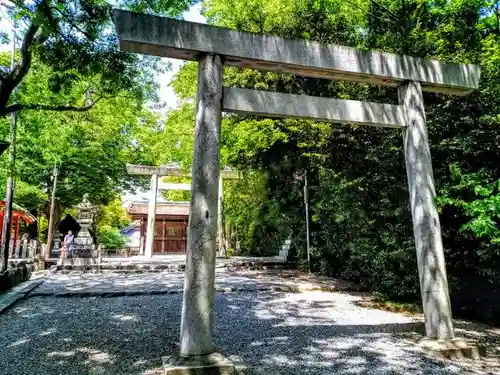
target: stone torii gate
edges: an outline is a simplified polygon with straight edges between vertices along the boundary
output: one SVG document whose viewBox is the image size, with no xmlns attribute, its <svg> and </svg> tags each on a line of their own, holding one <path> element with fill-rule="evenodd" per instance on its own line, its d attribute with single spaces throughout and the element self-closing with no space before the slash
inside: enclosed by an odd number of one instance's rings
<svg viewBox="0 0 500 375">
<path fill-rule="evenodd" d="M 127 174 L 134 175 L 151 176 L 150 189 L 150 196 L 148 209 L 146 237 L 146 242 L 144 252 L 145 257 L 151 258 L 153 253 L 154 233 L 156 214 L 156 202 L 158 190 L 191 190 L 191 185 L 187 184 L 177 184 L 163 182 L 159 177 L 171 176 L 188 177 L 192 177 L 191 173 L 183 171 L 179 168 L 163 166 L 158 167 L 154 166 L 138 165 L 127 164 Z M 221 170 L 219 174 L 218 201 L 217 228 L 219 246 L 221 247 L 223 242 L 223 226 L 222 215 L 223 193 L 223 180 L 234 179 L 241 179 L 242 175 L 239 171 Z"/>
<path fill-rule="evenodd" d="M 429 340 L 453 342 L 454 334 L 439 219 L 434 201 L 435 189 L 422 91 L 459 95 L 467 95 L 479 86 L 480 70 L 478 66 L 456 64 L 373 51 L 365 51 L 344 46 L 255 34 L 161 17 L 116 10 L 114 16 L 121 50 L 186 60 L 198 61 L 198 90 L 196 111 L 192 190 L 185 281 L 182 312 L 179 356 L 166 358 L 164 362 L 167 373 L 194 373 L 193 367 L 218 366 L 218 373 L 231 374 L 231 364 L 215 354 L 212 341 L 214 282 L 219 159 L 221 111 L 276 117 L 296 117 L 336 122 L 399 128 L 402 132 L 423 308 L 426 334 Z M 348 80 L 397 87 L 400 105 L 372 103 L 222 87 L 223 65 L 321 78 Z"/>
</svg>

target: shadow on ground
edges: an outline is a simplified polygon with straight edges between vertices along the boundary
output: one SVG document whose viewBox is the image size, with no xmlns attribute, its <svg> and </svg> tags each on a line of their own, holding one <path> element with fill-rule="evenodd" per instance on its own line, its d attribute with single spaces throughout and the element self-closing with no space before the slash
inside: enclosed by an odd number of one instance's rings
<svg viewBox="0 0 500 375">
<path fill-rule="evenodd" d="M 421 329 L 421 324 L 413 322 L 411 318 L 382 311 L 359 308 L 352 303 L 354 297 L 343 294 L 327 293 L 290 294 L 273 292 L 222 293 L 217 295 L 215 306 L 217 323 L 216 346 L 249 375 L 266 374 L 431 374 L 435 375 L 474 374 L 473 370 L 460 365 L 431 359 L 419 351 L 401 336 L 406 332 L 414 332 Z M 161 356 L 177 353 L 181 302 L 182 295 L 173 295 L 102 298 L 91 297 L 79 298 L 31 297 L 0 317 L 0 370 L 4 375 L 60 374 L 71 375 L 100 374 L 104 375 L 161 374 Z M 489 374 L 494 372 L 484 371 L 476 373 Z"/>
<path fill-rule="evenodd" d="M 119 273 L 113 272 L 95 273 L 72 272 L 67 274 L 59 273 L 51 276 L 38 288 L 32 294 L 36 296 L 41 295 L 93 295 L 97 296 L 108 293 L 128 293 L 145 294 L 157 292 L 182 291 L 184 283 L 184 272 L 171 272 Z M 235 288 L 249 290 L 269 289 L 274 287 L 286 285 L 284 280 L 290 281 L 279 276 L 257 277 L 252 273 L 235 273 L 217 272 L 216 288 Z M 297 280 L 291 283 L 296 284 L 304 280 Z"/>
</svg>

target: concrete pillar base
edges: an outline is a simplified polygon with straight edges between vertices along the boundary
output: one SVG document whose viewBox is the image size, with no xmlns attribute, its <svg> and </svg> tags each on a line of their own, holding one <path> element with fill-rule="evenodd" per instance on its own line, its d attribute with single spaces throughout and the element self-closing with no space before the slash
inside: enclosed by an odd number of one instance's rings
<svg viewBox="0 0 500 375">
<path fill-rule="evenodd" d="M 440 358 L 451 359 L 453 360 L 458 359 L 467 358 L 478 359 L 481 357 L 486 355 L 486 350 L 484 346 L 477 345 L 469 343 L 464 340 L 459 338 L 438 340 L 427 338 L 422 338 L 417 345 L 424 350 Z"/>
<path fill-rule="evenodd" d="M 189 357 L 173 356 L 162 357 L 165 375 L 235 375 L 236 373 L 234 364 L 220 353 L 214 353 L 204 356 L 191 356 Z"/>
</svg>

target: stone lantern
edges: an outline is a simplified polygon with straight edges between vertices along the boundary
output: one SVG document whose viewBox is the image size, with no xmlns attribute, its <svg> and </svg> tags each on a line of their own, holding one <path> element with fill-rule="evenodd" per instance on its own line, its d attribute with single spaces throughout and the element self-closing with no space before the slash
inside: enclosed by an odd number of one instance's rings
<svg viewBox="0 0 500 375">
<path fill-rule="evenodd" d="M 91 203 L 88 198 L 88 194 L 84 194 L 83 201 L 76 206 L 79 210 L 79 215 L 77 221 L 81 228 L 74 240 L 74 253 L 76 258 L 93 258 L 95 250 L 94 240 L 91 232 L 97 210 L 97 206 Z"/>
</svg>

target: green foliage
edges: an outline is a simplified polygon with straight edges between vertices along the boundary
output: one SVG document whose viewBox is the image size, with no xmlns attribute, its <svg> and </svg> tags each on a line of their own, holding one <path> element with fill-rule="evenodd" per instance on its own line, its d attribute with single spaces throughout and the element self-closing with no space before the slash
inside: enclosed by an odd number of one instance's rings
<svg viewBox="0 0 500 375">
<path fill-rule="evenodd" d="M 170 111 L 163 119 L 157 118 L 155 124 L 151 123 L 151 128 L 139 135 L 138 140 L 146 149 L 146 153 L 151 160 L 151 164 L 159 165 L 164 164 L 172 164 L 187 170 L 191 166 L 194 141 L 194 132 L 195 112 L 193 103 L 186 103 L 177 109 Z"/>
<path fill-rule="evenodd" d="M 119 229 L 124 227 L 130 224 L 131 220 L 127 214 L 126 210 L 122 205 L 121 198 L 116 198 L 110 202 L 106 205 L 100 206 L 97 213 L 96 221 L 97 229 L 98 233 L 102 233 L 103 230 L 107 230 L 110 228 Z"/>
<path fill-rule="evenodd" d="M 166 161 L 177 163 L 182 168 L 188 168 L 191 164 L 194 141 L 194 132 L 195 112 L 193 104 L 187 103 L 180 107 L 180 108 L 169 113 L 167 118 L 164 123 L 161 135 L 159 133 L 160 142 L 153 151 L 154 153 L 157 149 L 156 157 L 159 163 Z"/>
<path fill-rule="evenodd" d="M 230 247 L 237 248 L 236 240 L 239 245 L 239 252 L 243 254 L 265 256 L 274 255 L 276 250 L 289 235 L 286 224 L 287 217 L 279 212 L 278 205 L 269 199 L 266 190 L 266 179 L 264 174 L 257 172 L 249 172 L 242 180 L 224 181 L 224 212 L 226 220 L 226 227 L 231 236 Z"/>
<path fill-rule="evenodd" d="M 103 249 L 108 250 L 119 250 L 124 248 L 128 243 L 129 238 L 120 234 L 120 229 L 130 224 L 131 220 L 123 206 L 120 198 L 116 198 L 108 203 L 107 205 L 101 205 L 98 209 L 96 220 L 96 228 L 99 242 Z"/>
<path fill-rule="evenodd" d="M 190 153 L 174 144 L 152 142 L 166 130 L 162 118 L 149 109 L 158 105 L 156 77 L 168 67 L 159 58 L 119 52 L 112 17 L 112 7 L 177 17 L 197 1 L 191 0 L 148 1 L 142 0 L 108 1 L 102 0 L 42 1 L 38 2 L 16 0 L 8 11 L 10 18 L 16 23 L 17 49 L 14 59 L 15 66 L 10 70 L 10 53 L 0 53 L 0 64 L 3 72 L 0 76 L 0 136 L 6 138 L 9 132 L 8 112 L 18 111 L 17 149 L 15 171 L 8 167 L 6 157 L 0 159 L 0 188 L 4 193 L 7 176 L 13 176 L 16 182 L 15 201 L 28 209 L 48 214 L 49 198 L 52 191 L 52 169 L 57 164 L 59 171 L 56 195 L 56 222 L 61 214 L 80 202 L 84 194 L 89 194 L 90 200 L 100 206 L 98 231 L 108 227 L 118 228 L 129 221 L 119 204 L 112 200 L 125 190 L 144 184 L 144 179 L 129 177 L 125 169 L 125 163 L 152 164 L 165 157 L 162 146 L 173 150 L 167 157 L 182 161 L 190 159 Z M 181 120 L 176 120 L 173 113 L 167 122 L 167 132 L 187 116 L 192 116 L 189 111 L 177 111 Z M 46 234 L 45 218 L 39 218 L 40 233 Z M 10 41 L 2 33 L 0 43 L 5 44 Z"/>
<path fill-rule="evenodd" d="M 116 95 L 124 90 L 133 93 L 133 96 L 141 100 L 157 100 L 156 93 L 155 73 L 162 69 L 160 59 L 119 52 L 117 39 L 113 31 L 112 8 L 117 7 L 173 16 L 178 16 L 196 1 L 190 0 L 174 0 L 164 1 L 128 0 L 108 2 L 103 0 L 37 1 L 15 0 L 8 12 L 10 16 L 19 26 L 17 32 L 22 39 L 23 53 L 16 60 L 16 66 L 13 71 L 0 75 L 0 114 L 4 116 L 15 109 L 36 109 L 40 103 L 46 108 L 56 109 L 61 105 L 50 96 L 45 96 L 43 101 L 18 100 L 15 108 L 11 105 L 13 92 L 31 70 L 32 59 L 36 59 L 51 68 L 52 74 L 45 76 L 51 94 L 71 93 L 84 79 L 88 83 L 80 94 L 66 97 L 63 106 L 85 107 L 101 99 Z M 4 68 L 9 67 L 4 62 Z"/>
<path fill-rule="evenodd" d="M 190 201 L 190 191 L 174 190 L 170 190 L 163 193 L 167 200 L 172 201 Z M 163 178 L 163 181 L 167 182 L 176 183 L 186 183 L 190 184 L 192 180 L 188 177 L 168 176 Z"/>
<path fill-rule="evenodd" d="M 39 187 L 31 185 L 19 179 L 16 184 L 15 190 L 14 199 L 16 203 L 23 207 L 28 207 L 31 209 L 38 209 L 43 207 L 47 200 L 47 195 Z"/>
<path fill-rule="evenodd" d="M 56 195 L 57 199 L 56 222 L 61 211 L 80 202 L 84 194 L 88 193 L 92 202 L 101 205 L 106 205 L 124 190 L 145 183 L 141 179 L 128 176 L 125 169 L 125 163 L 154 163 L 153 153 L 147 141 L 158 127 L 159 117 L 145 106 L 156 102 L 156 75 L 166 69 L 158 59 L 118 52 L 116 38 L 110 30 L 114 29 L 111 19 L 111 7 L 104 1 L 76 0 L 55 5 L 50 2 L 34 3 L 19 1 L 16 8 L 10 11 L 11 17 L 18 18 L 22 15 L 24 21 L 18 23 L 17 35 L 23 37 L 29 48 L 26 53 L 17 52 L 14 73 L 10 74 L 6 68 L 0 80 L 0 115 L 5 115 L 6 107 L 15 102 L 19 109 L 38 109 L 20 111 L 18 115 L 16 170 L 12 171 L 16 179 L 15 202 L 31 210 L 38 210 L 48 215 L 49 199 L 52 189 L 52 169 L 57 163 L 59 172 Z M 150 8 L 156 12 L 178 15 L 191 1 L 179 1 L 160 2 Z M 4 195 L 6 178 L 10 173 L 5 155 L 0 161 L 0 195 Z M 10 119 L 3 117 L 0 121 L 0 135 L 4 138 L 8 136 Z M 5 52 L 0 55 L 0 63 L 4 68 L 10 64 L 10 54 Z M 122 5 L 127 8 L 151 2 L 133 1 Z M 88 105 L 89 111 L 66 111 Z M 11 90 L 17 86 L 15 98 L 11 97 Z M 56 111 L 48 112 L 34 104 L 43 104 L 42 108 Z M 30 31 L 36 31 L 34 39 Z M 11 79 L 13 84 L 4 84 Z"/>
<path fill-rule="evenodd" d="M 42 243 L 46 243 L 47 239 L 48 227 L 48 220 L 46 217 L 42 216 L 41 215 L 38 219 L 39 241 Z"/>
<path fill-rule="evenodd" d="M 198 68 L 198 64 L 194 62 L 186 62 L 183 66 L 175 76 L 171 84 L 177 95 L 181 100 L 194 99 L 196 98 L 197 86 Z"/>
<path fill-rule="evenodd" d="M 99 238 L 99 242 L 104 249 L 109 250 L 117 250 L 121 249 L 125 247 L 127 243 L 127 237 L 121 235 L 119 229 L 112 227 L 108 225 L 103 225 L 100 230 Z"/>
<path fill-rule="evenodd" d="M 50 113 L 38 111 L 21 112 L 18 119 L 16 165 L 18 178 L 15 201 L 29 209 L 36 209 L 46 205 L 52 186 L 52 172 L 54 163 L 58 163 L 59 171 L 57 193 L 60 204 L 66 207 L 73 206 L 81 201 L 84 194 L 88 193 L 94 203 L 105 204 L 117 194 L 138 182 L 126 174 L 125 163 L 152 162 L 147 142 L 142 141 L 157 127 L 157 117 L 144 108 L 144 102 L 124 91 L 120 96 L 100 101 L 90 112 L 56 112 Z M 18 94 L 20 100 L 37 101 L 46 95 L 50 95 L 46 78 L 54 74 L 50 68 L 34 60 L 33 66 Z M 0 162 L 0 169 L 4 171 L 0 176 L 0 182 L 5 183 L 6 169 L 6 156 Z M 0 133 L 5 136 L 9 127 L 9 120 L 0 120 Z M 52 95 L 53 101 L 65 101 L 72 93 Z M 77 92 L 85 86 L 84 82 L 72 89 Z"/>
<path fill-rule="evenodd" d="M 500 212 L 500 193 L 499 188 L 500 180 L 496 180 L 488 183 L 490 179 L 486 173 L 480 171 L 476 173 L 462 174 L 459 167 L 455 165 L 451 165 L 451 180 L 453 184 L 446 189 L 443 189 L 437 201 L 441 207 L 450 206 L 458 208 L 462 210 L 463 215 L 469 219 L 460 227 L 460 231 L 470 233 L 478 239 L 486 241 L 490 243 L 487 251 L 496 255 L 500 255 Z"/>
</svg>

